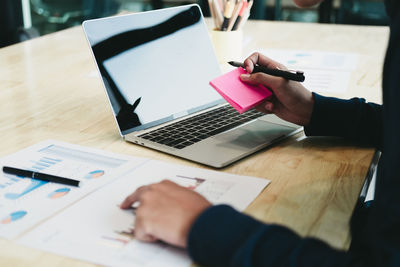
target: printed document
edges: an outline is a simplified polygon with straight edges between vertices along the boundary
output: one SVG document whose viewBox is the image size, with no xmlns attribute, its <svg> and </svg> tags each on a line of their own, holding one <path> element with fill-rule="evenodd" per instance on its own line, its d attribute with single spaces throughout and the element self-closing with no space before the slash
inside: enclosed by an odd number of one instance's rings
<svg viewBox="0 0 400 267">
<path fill-rule="evenodd" d="M 118 205 L 138 187 L 168 179 L 201 194 L 214 204 L 228 204 L 242 212 L 270 182 L 266 179 L 237 175 L 167 163 L 150 159 L 125 156 L 55 141 L 47 141 L 30 147 L 2 159 L 3 165 L 29 169 L 80 180 L 82 185 L 77 188 L 25 178 L 3 175 L 0 181 L 0 234 L 21 244 L 57 254 L 108 266 L 190 266 L 191 261 L 185 250 L 174 247 L 161 242 L 153 243 L 144 243 L 136 240 L 133 234 L 135 214 L 132 210 L 121 210 Z"/>
<path fill-rule="evenodd" d="M 341 53 L 321 51 L 295 50 L 265 49 L 260 52 L 270 58 L 284 65 L 289 69 L 303 71 L 306 78 L 303 84 L 308 90 L 320 93 L 345 93 L 347 89 L 352 72 L 357 68 L 357 55 L 350 53 Z"/>
<path fill-rule="evenodd" d="M 80 187 L 69 186 L 39 180 L 0 173 L 0 237 L 12 239 L 58 211 L 83 197 L 92 191 L 111 181 L 126 171 L 147 160 L 143 158 L 137 158 L 120 155 L 50 140 L 35 145 L 1 159 L 1 167 L 8 166 L 55 175 L 80 181 Z"/>
</svg>

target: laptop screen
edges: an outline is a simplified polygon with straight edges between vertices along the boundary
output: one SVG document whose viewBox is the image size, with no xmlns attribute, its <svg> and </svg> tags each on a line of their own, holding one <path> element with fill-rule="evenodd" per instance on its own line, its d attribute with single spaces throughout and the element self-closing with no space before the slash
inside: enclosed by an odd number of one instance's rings
<svg viewBox="0 0 400 267">
<path fill-rule="evenodd" d="M 208 32 L 198 5 L 189 5 L 134 14 L 86 21 L 83 25 L 103 80 L 110 103 L 122 134 L 145 129 L 198 111 L 211 106 L 224 102 L 218 94 L 208 85 L 209 81 L 221 74 Z"/>
</svg>

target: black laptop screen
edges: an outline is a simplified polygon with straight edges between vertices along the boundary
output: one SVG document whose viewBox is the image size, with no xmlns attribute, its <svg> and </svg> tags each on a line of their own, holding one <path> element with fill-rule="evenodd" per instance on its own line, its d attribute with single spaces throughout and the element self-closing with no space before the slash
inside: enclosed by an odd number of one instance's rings
<svg viewBox="0 0 400 267">
<path fill-rule="evenodd" d="M 220 71 L 201 12 L 197 5 L 190 5 L 135 14 L 88 21 L 84 22 L 84 28 L 106 88 L 110 103 L 122 134 L 145 129 L 223 102 L 222 98 L 207 84 L 210 80 L 220 75 Z"/>
</svg>

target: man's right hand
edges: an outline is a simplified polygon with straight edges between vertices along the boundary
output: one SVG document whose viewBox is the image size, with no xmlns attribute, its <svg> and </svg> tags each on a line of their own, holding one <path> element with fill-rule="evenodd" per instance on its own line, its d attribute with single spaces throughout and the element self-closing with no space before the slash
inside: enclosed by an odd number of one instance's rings
<svg viewBox="0 0 400 267">
<path fill-rule="evenodd" d="M 286 71 L 286 67 L 278 63 L 259 53 L 254 53 L 244 61 L 245 68 L 251 74 L 241 74 L 241 81 L 253 84 L 261 84 L 268 88 L 273 92 L 273 96 L 256 107 L 257 110 L 267 113 L 273 113 L 282 119 L 299 125 L 306 126 L 310 122 L 312 111 L 313 111 L 314 101 L 312 93 L 304 87 L 301 83 L 262 73 L 256 73 L 252 74 L 255 64 L 256 64 L 270 68 L 278 68 Z"/>
</svg>

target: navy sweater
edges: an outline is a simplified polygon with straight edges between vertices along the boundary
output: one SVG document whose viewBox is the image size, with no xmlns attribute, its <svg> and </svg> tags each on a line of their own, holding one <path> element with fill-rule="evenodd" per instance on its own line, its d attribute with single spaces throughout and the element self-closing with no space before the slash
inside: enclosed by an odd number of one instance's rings
<svg viewBox="0 0 400 267">
<path fill-rule="evenodd" d="M 314 93 L 315 103 L 310 123 L 305 129 L 306 135 L 335 136 L 347 138 L 356 142 L 373 146 L 382 151 L 376 184 L 375 199 L 369 210 L 355 209 L 352 220 L 352 242 L 349 251 L 342 251 L 334 249 L 322 241 L 312 238 L 302 238 L 284 226 L 264 224 L 225 205 L 213 206 L 202 213 L 191 228 L 188 239 L 188 251 L 194 261 L 207 266 L 400 266 L 400 99 L 400 0 L 385 0 L 387 11 L 390 18 L 390 38 L 384 66 L 383 81 L 383 105 L 377 105 L 358 98 L 347 100 L 324 97 Z"/>
</svg>

